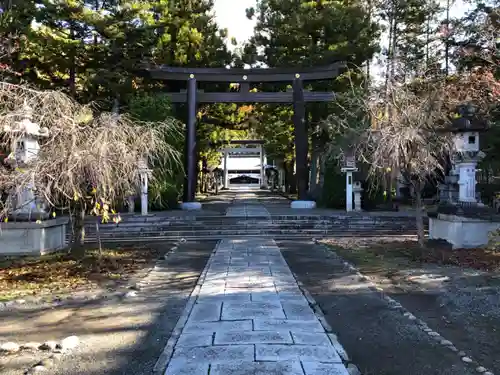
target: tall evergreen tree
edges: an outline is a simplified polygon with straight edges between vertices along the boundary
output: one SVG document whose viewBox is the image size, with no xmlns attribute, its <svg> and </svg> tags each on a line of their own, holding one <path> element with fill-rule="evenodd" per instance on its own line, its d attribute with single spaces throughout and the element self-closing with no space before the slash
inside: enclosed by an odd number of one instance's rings
<svg viewBox="0 0 500 375">
<path fill-rule="evenodd" d="M 23 36 L 24 43 L 15 57 L 0 56 L 1 62 L 6 64 L 8 59 L 21 74 L 20 79 L 47 88 L 63 88 L 82 101 L 103 100 L 109 102 L 118 97 L 124 97 L 138 87 L 137 71 L 143 62 L 149 62 L 181 66 L 223 66 L 231 62 L 231 55 L 227 49 L 225 41 L 226 31 L 219 29 L 212 14 L 213 0 L 184 0 L 180 1 L 160 0 L 155 1 L 135 0 L 11 0 L 9 4 L 9 17 L 5 14 L 0 23 L 0 36 L 12 35 Z"/>
<path fill-rule="evenodd" d="M 313 66 L 319 64 L 327 64 L 340 60 L 349 62 L 359 65 L 371 57 L 377 47 L 373 40 L 376 35 L 376 25 L 370 22 L 366 12 L 360 3 L 344 1 L 326 1 L 278 0 L 262 0 L 257 3 L 257 9 L 249 9 L 247 13 L 251 17 L 257 15 L 257 23 L 254 36 L 247 50 L 255 60 L 250 62 L 259 61 L 273 67 L 289 65 L 294 66 Z M 256 53 L 260 49 L 264 49 L 262 54 Z"/>
</svg>

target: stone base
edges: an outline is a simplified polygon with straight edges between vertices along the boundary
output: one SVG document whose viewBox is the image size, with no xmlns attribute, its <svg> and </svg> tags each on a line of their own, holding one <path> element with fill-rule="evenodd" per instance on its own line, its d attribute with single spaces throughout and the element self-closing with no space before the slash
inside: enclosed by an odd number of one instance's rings
<svg viewBox="0 0 500 375">
<path fill-rule="evenodd" d="M 311 209 L 316 208 L 316 202 L 314 201 L 304 201 L 298 200 L 296 201 L 292 201 L 291 204 L 291 208 L 294 209 Z"/>
<path fill-rule="evenodd" d="M 183 210 L 190 211 L 197 210 L 201 210 L 202 208 L 202 204 L 199 202 L 183 202 L 180 204 L 180 208 Z"/>
<path fill-rule="evenodd" d="M 62 218 L 59 219 L 43 221 L 38 224 L 34 222 L 15 222 L 1 223 L 0 240 L 1 244 L 0 249 L 0 255 L 42 255 L 63 249 L 67 246 L 66 237 L 66 227 L 69 220 Z"/>
<path fill-rule="evenodd" d="M 464 248 L 470 248 L 481 247 L 487 245 L 489 241 L 489 233 L 500 228 L 500 222 L 491 221 L 454 215 L 439 214 L 435 217 L 429 217 L 429 238 L 445 240 L 452 245 L 453 249 Z"/>
</svg>

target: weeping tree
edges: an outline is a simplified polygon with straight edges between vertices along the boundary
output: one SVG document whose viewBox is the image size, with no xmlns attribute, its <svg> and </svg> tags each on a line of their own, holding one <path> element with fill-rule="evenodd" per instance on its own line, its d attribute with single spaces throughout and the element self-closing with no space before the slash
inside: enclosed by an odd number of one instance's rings
<svg viewBox="0 0 500 375">
<path fill-rule="evenodd" d="M 177 130 L 175 120 L 168 118 L 160 122 L 139 122 L 127 116 L 108 113 L 95 113 L 90 106 L 82 106 L 63 93 L 52 91 L 38 91 L 22 86 L 0 82 L 0 129 L 2 133 L 0 148 L 11 150 L 4 165 L 0 167 L 0 185 L 2 190 L 13 194 L 28 188 L 34 190 L 37 202 L 43 202 L 54 217 L 57 210 L 69 212 L 75 234 L 73 244 L 80 244 L 85 240 L 84 221 L 87 214 L 94 213 L 104 221 L 110 220 L 119 221 L 119 217 L 113 210 L 113 206 L 135 192 L 139 180 L 137 164 L 140 159 L 147 159 L 153 170 L 152 179 L 169 171 L 179 162 L 179 155 L 171 145 L 166 135 Z M 48 135 L 40 140 L 39 154 L 25 165 L 19 165 L 15 159 L 16 149 L 25 134 L 21 132 L 8 132 L 4 130 L 16 128 L 20 120 L 25 117 L 27 107 L 32 109 L 32 121 L 47 130 Z M 6 222 L 15 207 L 9 198 L 1 201 L 0 213 Z"/>
<path fill-rule="evenodd" d="M 338 134 L 342 132 L 346 134 L 344 142 L 332 144 L 329 150 L 330 157 L 337 157 L 349 147 L 355 150 L 358 158 L 368 165 L 369 180 L 374 184 L 380 183 L 388 172 L 399 173 L 411 185 L 414 201 L 419 244 L 424 246 L 424 237 L 422 191 L 426 181 L 434 179 L 445 170 L 444 156 L 451 150 L 450 136 L 440 130 L 448 124 L 448 104 L 446 99 L 444 82 L 432 81 L 421 85 L 418 90 L 409 85 L 393 85 L 388 96 L 389 104 L 384 99 L 380 92 L 375 91 L 369 94 L 360 90 L 352 90 L 349 96 L 344 97 L 342 109 L 329 117 L 326 125 L 332 133 Z M 353 119 L 370 125 L 355 127 L 351 126 Z"/>
</svg>

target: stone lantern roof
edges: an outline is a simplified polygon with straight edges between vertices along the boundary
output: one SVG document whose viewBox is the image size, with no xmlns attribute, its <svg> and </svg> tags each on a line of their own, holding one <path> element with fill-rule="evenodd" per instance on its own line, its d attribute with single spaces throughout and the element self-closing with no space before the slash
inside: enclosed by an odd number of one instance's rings
<svg viewBox="0 0 500 375">
<path fill-rule="evenodd" d="M 473 106 L 471 103 L 458 105 L 455 112 L 457 116 L 451 119 L 451 125 L 447 130 L 453 133 L 478 132 L 487 130 L 488 126 L 488 122 L 482 118 L 477 112 L 477 107 Z"/>
<path fill-rule="evenodd" d="M 22 119 L 12 126 L 10 125 L 5 125 L 2 130 L 6 133 L 10 133 L 17 134 L 15 133 L 23 134 L 27 136 L 36 137 L 49 137 L 49 131 L 46 127 L 41 127 L 36 123 L 32 122 L 33 116 L 33 112 L 31 107 L 25 102 L 22 109 Z"/>
</svg>

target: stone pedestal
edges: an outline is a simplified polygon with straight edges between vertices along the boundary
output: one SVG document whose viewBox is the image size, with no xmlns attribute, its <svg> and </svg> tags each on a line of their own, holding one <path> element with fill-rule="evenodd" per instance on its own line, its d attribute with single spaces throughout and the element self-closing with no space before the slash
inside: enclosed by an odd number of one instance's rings
<svg viewBox="0 0 500 375">
<path fill-rule="evenodd" d="M 264 154 L 264 150 L 262 146 L 261 145 L 260 152 L 260 182 L 261 188 L 266 189 L 267 187 L 267 182 L 265 168 L 266 163 L 266 159 Z"/>
<path fill-rule="evenodd" d="M 58 219 L 42 221 L 41 223 L 29 222 L 16 222 L 0 223 L 0 240 L 1 244 L 0 249 L 0 255 L 42 255 L 63 249 L 67 246 L 66 231 L 68 219 L 61 218 Z"/>
<path fill-rule="evenodd" d="M 144 215 L 148 215 L 148 179 L 147 174 L 141 174 L 141 214 Z"/>
<path fill-rule="evenodd" d="M 476 170 L 477 160 L 470 160 L 467 162 L 461 162 L 456 165 L 457 170 L 459 178 L 458 182 L 459 190 L 459 201 L 461 202 L 476 203 L 476 195 L 475 191 L 476 183 Z"/>
<path fill-rule="evenodd" d="M 429 217 L 429 239 L 440 239 L 445 240 L 452 245 L 453 249 L 464 248 L 470 248 L 481 247 L 487 245 L 489 241 L 489 233 L 500 228 L 500 222 L 465 217 L 463 216 L 442 214 L 440 213 L 433 217 Z"/>
<path fill-rule="evenodd" d="M 351 171 L 347 171 L 349 172 L 346 172 L 346 211 L 348 212 L 353 210 L 353 199 L 352 178 L 353 174 Z"/>
<path fill-rule="evenodd" d="M 202 208 L 202 204 L 199 202 L 183 202 L 180 204 L 180 208 L 183 210 L 188 211 L 201 210 Z"/>
<path fill-rule="evenodd" d="M 148 167 L 147 159 L 143 159 L 138 162 L 138 167 L 140 179 L 141 203 L 141 215 L 148 215 L 148 178 L 152 171 Z"/>
<path fill-rule="evenodd" d="M 291 204 L 291 208 L 294 209 L 312 209 L 316 208 L 316 202 L 312 201 L 308 201 L 299 200 L 295 201 L 292 201 Z"/>
<path fill-rule="evenodd" d="M 228 169 L 228 152 L 226 151 L 224 151 L 224 156 L 223 175 L 223 187 L 224 189 L 228 189 L 229 188 Z"/>
<path fill-rule="evenodd" d="M 345 173 L 346 173 L 346 211 L 349 212 L 353 210 L 353 172 L 357 171 L 357 168 L 345 167 L 340 170 Z"/>
<path fill-rule="evenodd" d="M 44 220 L 48 218 L 49 216 L 45 209 L 45 204 L 35 196 L 33 184 L 30 183 L 16 191 L 11 193 L 10 200 L 11 204 L 14 209 L 9 216 L 13 219 L 19 221 L 29 221 Z"/>
</svg>

